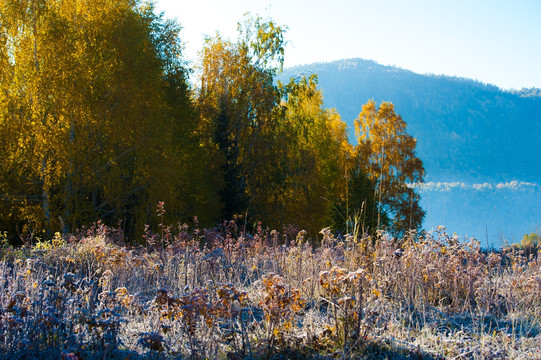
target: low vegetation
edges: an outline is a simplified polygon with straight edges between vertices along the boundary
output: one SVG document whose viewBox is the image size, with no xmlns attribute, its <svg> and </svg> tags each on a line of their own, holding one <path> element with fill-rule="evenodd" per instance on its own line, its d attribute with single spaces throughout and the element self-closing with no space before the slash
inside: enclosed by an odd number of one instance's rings
<svg viewBox="0 0 541 360">
<path fill-rule="evenodd" d="M 122 232 L 99 223 L 74 235 L 63 237 L 58 234 L 49 242 L 38 241 L 20 248 L 12 248 L 5 240 L 1 251 L 0 276 L 0 358 L 127 359 L 152 358 L 199 359 L 363 359 L 526 359 L 541 358 L 541 260 L 514 247 L 494 252 L 483 251 L 477 241 L 449 236 L 443 228 L 431 234 L 410 233 L 399 239 L 381 233 L 376 236 L 334 236 L 329 229 L 323 229 L 317 246 L 306 238 L 306 232 L 290 228 L 268 232 L 259 227 L 251 234 L 246 233 L 233 221 L 216 228 L 202 230 L 185 226 L 162 226 L 159 235 L 146 231 L 146 246 L 134 247 L 122 243 Z"/>
</svg>

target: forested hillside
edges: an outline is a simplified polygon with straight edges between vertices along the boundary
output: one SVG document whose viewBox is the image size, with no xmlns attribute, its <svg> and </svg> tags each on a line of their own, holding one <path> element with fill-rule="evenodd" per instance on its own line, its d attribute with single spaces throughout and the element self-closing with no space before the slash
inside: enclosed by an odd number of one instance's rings
<svg viewBox="0 0 541 360">
<path fill-rule="evenodd" d="M 321 63 L 285 69 L 282 78 L 317 73 L 327 107 L 335 107 L 347 124 L 350 139 L 354 139 L 354 120 L 359 114 L 359 106 L 369 99 L 392 102 L 408 124 L 408 130 L 417 140 L 417 154 L 423 161 L 426 171 L 426 182 L 421 193 L 421 205 L 427 212 L 424 227 L 429 230 L 444 224 L 450 231 L 465 236 L 474 236 L 498 247 L 505 241 L 518 242 L 524 233 L 539 231 L 541 224 L 541 99 L 540 89 L 523 89 L 519 91 L 505 91 L 494 86 L 467 79 L 444 76 L 423 75 L 361 59 L 352 59 L 327 63 Z"/>
<path fill-rule="evenodd" d="M 508 181 L 512 180 L 539 181 L 541 174 L 541 97 L 539 89 L 515 91 L 504 91 L 495 86 L 481 83 L 474 80 L 444 76 L 422 75 L 398 68 L 380 65 L 372 61 L 359 59 L 352 59 L 326 63 L 321 63 L 285 69 L 282 78 L 314 73 L 318 75 L 320 87 L 323 91 L 326 106 L 337 109 L 349 126 L 349 135 L 353 138 L 353 120 L 359 115 L 359 106 L 370 99 L 377 101 L 391 101 L 408 124 L 408 131 L 418 139 L 417 151 L 426 166 L 429 181 Z"/>
</svg>

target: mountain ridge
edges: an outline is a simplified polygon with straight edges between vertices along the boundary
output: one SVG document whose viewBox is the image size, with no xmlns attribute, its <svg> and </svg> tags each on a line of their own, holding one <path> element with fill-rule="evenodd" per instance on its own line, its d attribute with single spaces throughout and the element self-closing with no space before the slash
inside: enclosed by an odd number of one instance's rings
<svg viewBox="0 0 541 360">
<path fill-rule="evenodd" d="M 537 154 L 541 144 L 541 89 L 503 90 L 495 85 L 483 83 L 477 80 L 441 75 L 424 75 L 396 67 L 381 65 L 372 60 L 356 59 L 345 59 L 332 62 L 301 65 L 285 69 L 280 78 L 284 82 L 288 78 L 317 73 L 326 107 L 336 108 L 348 126 L 350 139 L 354 139 L 353 122 L 367 101 L 372 98 L 377 102 L 392 101 L 396 110 L 408 124 L 408 131 L 418 139 L 418 154 L 425 163 L 428 175 L 435 180 L 504 181 L 521 180 L 532 181 L 541 179 L 541 165 L 534 169 L 536 164 L 541 164 L 541 157 Z M 512 147 L 507 139 L 522 139 Z"/>
<path fill-rule="evenodd" d="M 460 76 L 444 74 L 428 73 L 422 73 L 398 66 L 399 65 L 383 65 L 372 59 L 354 58 L 344 58 L 335 60 L 293 65 L 285 68 L 284 72 L 293 71 L 309 67 L 309 68 L 328 65 L 333 63 L 348 62 L 352 65 L 349 66 L 355 68 L 360 62 L 372 65 L 378 67 L 384 67 L 390 71 L 394 70 L 401 71 L 421 76 L 436 78 L 443 78 L 449 80 L 454 80 L 467 82 L 484 87 L 492 88 L 499 91 L 517 95 L 524 97 L 541 97 L 541 88 L 533 87 L 511 88 L 507 89 L 492 83 L 486 82 L 476 79 Z M 349 68 L 347 64 L 341 64 L 341 69 Z"/>
<path fill-rule="evenodd" d="M 421 206 L 428 212 L 423 226 L 427 231 L 444 224 L 450 231 L 466 237 L 472 236 L 487 242 L 490 247 L 519 241 L 524 233 L 541 230 L 541 88 L 507 90 L 472 79 L 444 75 L 420 74 L 394 66 L 381 65 L 372 60 L 356 59 L 344 59 L 331 62 L 300 65 L 285 69 L 278 79 L 284 82 L 302 75 L 317 74 L 326 107 L 336 109 L 347 124 L 351 143 L 356 143 L 353 124 L 363 105 L 371 98 L 377 102 L 390 101 L 407 124 L 407 131 L 417 139 L 417 154 L 424 163 L 426 171 L 425 184 L 420 186 Z"/>
</svg>

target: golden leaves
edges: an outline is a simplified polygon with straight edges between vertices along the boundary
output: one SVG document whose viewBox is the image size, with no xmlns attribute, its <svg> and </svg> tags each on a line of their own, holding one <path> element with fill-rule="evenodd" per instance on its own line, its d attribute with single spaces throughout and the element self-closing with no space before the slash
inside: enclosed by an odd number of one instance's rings
<svg viewBox="0 0 541 360">
<path fill-rule="evenodd" d="M 355 130 L 359 144 L 354 151 L 358 161 L 359 170 L 368 175 L 371 181 L 377 184 L 378 202 L 378 220 L 382 212 L 381 207 L 384 205 L 393 222 L 391 229 L 394 234 L 402 235 L 409 229 L 415 229 L 419 228 L 424 217 L 424 212 L 419 205 L 419 196 L 409 184 L 423 183 L 424 169 L 422 162 L 415 154 L 416 140 L 406 132 L 406 124 L 400 115 L 396 114 L 392 103 L 384 102 L 378 106 L 372 99 L 367 104 L 363 105 L 362 110 L 355 122 Z"/>
<path fill-rule="evenodd" d="M 298 289 L 287 289 L 283 283 L 284 279 L 277 275 L 272 273 L 262 277 L 261 281 L 263 285 L 263 294 L 262 299 L 259 304 L 261 306 L 265 316 L 267 331 L 277 337 L 288 333 L 292 326 L 292 322 L 295 316 L 301 312 L 305 306 L 305 302 Z"/>
</svg>

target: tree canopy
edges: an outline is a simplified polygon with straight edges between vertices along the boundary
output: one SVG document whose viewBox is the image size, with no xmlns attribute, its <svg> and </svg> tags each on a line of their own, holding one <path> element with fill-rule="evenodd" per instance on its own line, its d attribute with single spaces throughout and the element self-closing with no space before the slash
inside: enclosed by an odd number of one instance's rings
<svg viewBox="0 0 541 360">
<path fill-rule="evenodd" d="M 137 241 L 146 224 L 157 223 L 155 204 L 164 201 L 170 221 L 187 221 L 195 215 L 205 227 L 224 220 L 247 216 L 246 222 L 261 222 L 272 228 L 294 225 L 308 230 L 314 239 L 325 225 L 347 231 L 348 217 L 360 208 L 370 212 L 369 227 L 373 231 L 387 224 L 398 233 L 421 225 L 423 213 L 418 204 L 419 197 L 408 184 L 423 181 L 422 161 L 415 157 L 415 140 L 405 132 L 405 123 L 390 104 L 365 104 L 356 125 L 359 132 L 359 146 L 349 144 L 345 124 L 335 110 L 323 107 L 323 95 L 317 86 L 317 76 L 301 77 L 282 83 L 275 80 L 283 66 L 286 29 L 271 20 L 248 16 L 239 24 L 237 40 L 225 40 L 218 34 L 208 38 L 197 65 L 192 68 L 183 60 L 179 25 L 155 13 L 152 3 L 129 0 L 100 1 L 66 0 L 0 0 L 0 223 L 11 233 L 26 238 L 39 230 L 68 232 L 99 219 L 113 225 L 121 221 L 124 232 Z M 194 87 L 187 80 L 192 73 Z"/>
<path fill-rule="evenodd" d="M 113 222 L 124 220 L 126 230 L 140 229 L 153 218 L 151 204 L 164 199 L 174 215 L 186 216 L 195 209 L 194 199 L 210 209 L 217 203 L 206 187 L 206 153 L 199 149 L 200 140 L 188 90 L 186 71 L 180 58 L 181 46 L 178 37 L 179 27 L 157 15 L 148 4 L 127 0 L 101 1 L 1 0 L 0 4 L 1 72 L 1 92 L 0 124 L 2 175 L 0 179 L 2 199 L 1 221 L 14 232 L 23 228 L 70 229 L 98 219 Z M 208 214 L 207 221 L 214 220 L 214 214 Z"/>
<path fill-rule="evenodd" d="M 376 185 L 378 208 L 378 225 L 381 224 L 381 215 L 386 214 L 392 221 L 391 230 L 397 234 L 402 234 L 408 229 L 417 229 L 421 228 L 424 212 L 419 205 L 420 195 L 414 191 L 413 185 L 423 182 L 424 170 L 422 162 L 415 154 L 416 140 L 406 132 L 406 124 L 400 115 L 396 114 L 392 103 L 384 102 L 379 106 L 372 100 L 363 106 L 359 116 L 355 121 L 355 129 L 358 139 L 358 144 L 355 150 L 355 155 L 359 160 L 360 167 Z"/>
</svg>

